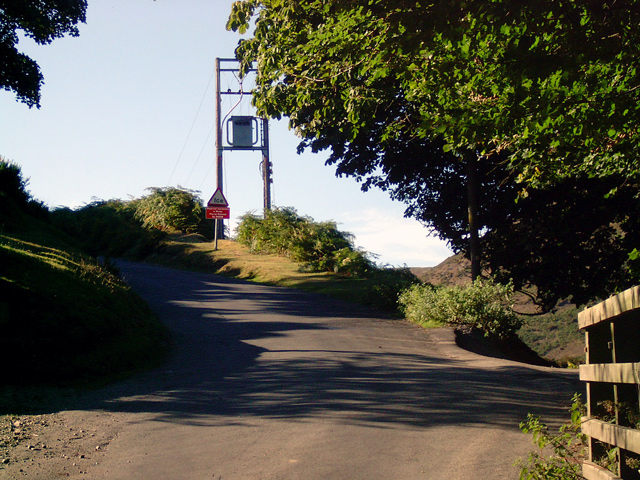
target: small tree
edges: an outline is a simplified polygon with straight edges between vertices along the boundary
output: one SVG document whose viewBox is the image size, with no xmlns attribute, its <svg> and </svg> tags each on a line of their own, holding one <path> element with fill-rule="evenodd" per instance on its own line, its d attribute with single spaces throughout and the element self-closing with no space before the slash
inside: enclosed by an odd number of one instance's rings
<svg viewBox="0 0 640 480">
<path fill-rule="evenodd" d="M 196 233 L 204 217 L 203 203 L 196 191 L 179 188 L 169 187 L 162 188 L 152 187 L 147 189 L 153 193 L 136 201 L 136 215 L 142 222 L 145 227 L 158 229 L 162 231 L 179 231 L 183 233 Z"/>
</svg>

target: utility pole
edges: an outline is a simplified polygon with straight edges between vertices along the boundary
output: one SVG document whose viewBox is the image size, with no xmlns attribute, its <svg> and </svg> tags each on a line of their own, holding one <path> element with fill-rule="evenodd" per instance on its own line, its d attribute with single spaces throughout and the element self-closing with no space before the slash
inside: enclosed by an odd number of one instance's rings
<svg viewBox="0 0 640 480">
<path fill-rule="evenodd" d="M 216 58 L 215 68 L 216 80 L 216 107 L 215 111 L 216 133 L 216 157 L 217 189 L 223 192 L 223 151 L 228 150 L 258 150 L 262 152 L 262 174 L 264 186 L 263 196 L 264 200 L 264 217 L 271 208 L 272 167 L 269 152 L 269 143 L 268 120 L 264 118 L 259 119 L 255 117 L 231 117 L 227 123 L 231 123 L 234 131 L 233 140 L 229 141 L 227 136 L 227 145 L 223 145 L 223 124 L 231 112 L 223 118 L 221 112 L 222 95 L 231 95 L 240 96 L 239 104 L 245 94 L 251 95 L 249 91 L 244 93 L 241 81 L 239 91 L 229 90 L 225 92 L 221 91 L 221 72 L 232 72 L 237 75 L 241 70 L 237 65 L 231 68 L 222 68 L 221 63 L 237 63 L 237 59 Z M 216 238 L 224 238 L 224 225 L 222 220 L 216 220 Z M 255 122 L 258 131 L 254 140 L 252 127 Z M 244 121 L 250 118 L 251 122 Z"/>
<path fill-rule="evenodd" d="M 217 188 L 221 191 L 223 191 L 223 151 L 222 136 L 221 113 L 220 75 L 220 58 L 216 58 L 215 63 L 216 87 L 215 123 L 216 129 L 215 145 L 216 153 L 216 174 Z M 216 248 L 217 248 L 217 239 L 224 239 L 224 220 L 215 220 L 215 234 Z"/>
<path fill-rule="evenodd" d="M 268 121 L 267 119 L 262 119 L 261 126 L 262 124 L 262 147 L 263 163 L 262 163 L 264 191 L 264 210 L 263 214 L 266 219 L 267 212 L 271 210 L 271 189 L 270 187 L 272 182 L 271 173 L 272 175 L 271 164 L 269 154 L 269 144 Z"/>
</svg>

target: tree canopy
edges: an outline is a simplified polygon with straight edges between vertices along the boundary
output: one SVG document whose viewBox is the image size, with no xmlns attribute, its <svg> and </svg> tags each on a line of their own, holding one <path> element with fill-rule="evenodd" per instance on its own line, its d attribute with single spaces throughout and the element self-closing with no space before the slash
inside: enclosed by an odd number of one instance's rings
<svg viewBox="0 0 640 480">
<path fill-rule="evenodd" d="M 54 39 L 62 37 L 67 34 L 74 36 L 79 36 L 77 25 L 86 21 L 87 0 L 0 0 L 0 88 L 14 92 L 18 100 L 31 106 L 40 106 L 40 91 L 44 81 L 39 67 L 35 61 L 18 50 L 19 32 L 32 39 L 40 45 L 50 44 Z"/>
<path fill-rule="evenodd" d="M 227 27 L 245 32 L 255 20 L 253 37 L 240 43 L 237 54 L 246 67 L 257 60 L 259 72 L 255 100 L 259 113 L 274 117 L 288 116 L 292 127 L 305 139 L 316 139 L 315 146 L 323 147 L 351 141 L 358 132 L 370 124 L 370 115 L 388 107 L 389 95 L 378 95 L 384 84 L 416 112 L 385 124 L 383 138 L 393 138 L 407 128 L 415 136 L 441 141 L 445 150 L 461 154 L 469 150 L 485 155 L 502 152 L 519 175 L 519 180 L 535 187 L 578 174 L 636 179 L 640 149 L 640 73 L 637 68 L 640 51 L 640 10 L 637 0 L 584 2 L 565 0 L 518 2 L 495 0 L 419 2 L 415 0 L 327 1 L 243 0 L 235 3 Z"/>
<path fill-rule="evenodd" d="M 519 198 L 520 186 L 500 158 L 489 159 L 477 162 L 478 192 L 478 228 L 484 233 L 481 263 L 484 271 L 491 271 L 501 282 L 512 280 L 517 289 L 531 292 L 543 312 L 552 309 L 558 300 L 570 297 L 578 304 L 583 304 L 594 298 L 603 297 L 633 284 L 638 279 L 626 268 L 628 254 L 640 244 L 640 203 L 636 197 L 637 188 L 627 185 L 619 186 L 614 193 L 608 193 L 622 182 L 619 178 L 588 178 L 584 176 L 562 180 L 544 189 L 533 189 L 527 197 Z M 365 188 L 378 187 L 408 206 L 405 214 L 419 220 L 440 238 L 446 240 L 454 251 L 468 251 L 467 167 L 455 157 L 447 154 L 437 154 L 436 147 L 428 142 L 408 141 L 396 145 L 376 162 L 364 162 L 366 151 L 359 156 L 351 148 L 349 161 L 341 161 L 340 170 L 361 178 Z M 365 149 L 367 142 L 358 143 Z"/>
<path fill-rule="evenodd" d="M 517 3 L 495 0 L 418 2 L 414 0 L 339 0 L 244 0 L 234 3 L 227 27 L 244 33 L 254 25 L 253 37 L 240 41 L 236 55 L 245 71 L 257 61 L 258 77 L 253 99 L 260 115 L 275 118 L 286 117 L 301 140 L 299 149 L 330 150 L 328 164 L 335 164 L 337 175 L 355 176 L 365 188 L 380 187 L 408 205 L 406 214 L 418 218 L 456 251 L 465 250 L 469 238 L 467 184 L 469 180 L 468 158 L 476 158 L 479 180 L 478 227 L 484 234 L 484 266 L 503 279 L 513 278 L 517 289 L 535 285 L 538 304 L 549 310 L 558 299 L 573 295 L 577 303 L 607 294 L 631 280 L 624 265 L 629 252 L 640 243 L 637 221 L 638 124 L 640 119 L 640 79 L 635 71 L 640 45 L 636 26 L 640 10 L 634 1 L 581 2 L 537 0 Z"/>
</svg>

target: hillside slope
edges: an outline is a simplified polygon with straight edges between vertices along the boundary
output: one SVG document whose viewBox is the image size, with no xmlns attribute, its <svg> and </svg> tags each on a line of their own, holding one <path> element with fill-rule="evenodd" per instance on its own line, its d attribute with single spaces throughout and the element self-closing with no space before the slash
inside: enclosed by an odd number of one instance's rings
<svg viewBox="0 0 640 480">
<path fill-rule="evenodd" d="M 123 282 L 89 257 L 69 247 L 65 250 L 62 236 L 55 239 L 55 230 L 44 224 L 40 224 L 40 236 L 35 228 L 22 233 L 11 227 L 11 233 L 0 231 L 0 327 L 3 333 L 0 337 L 0 360 L 4 366 L 2 385 L 29 385 L 38 384 L 63 385 L 99 381 L 156 363 L 167 349 L 168 339 L 163 327 L 139 297 Z M 32 226 L 38 220 L 31 219 Z"/>
<path fill-rule="evenodd" d="M 438 286 L 443 285 L 465 285 L 471 283 L 471 276 L 470 261 L 460 254 L 449 257 L 435 267 L 414 267 L 410 268 L 411 272 L 418 277 L 421 281 Z"/>
</svg>

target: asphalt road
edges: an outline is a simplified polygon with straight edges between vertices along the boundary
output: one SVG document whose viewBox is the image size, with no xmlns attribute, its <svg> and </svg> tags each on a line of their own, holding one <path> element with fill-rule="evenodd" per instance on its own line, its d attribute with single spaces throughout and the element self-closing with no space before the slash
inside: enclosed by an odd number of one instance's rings
<svg viewBox="0 0 640 480">
<path fill-rule="evenodd" d="M 123 263 L 120 268 L 128 282 L 155 310 L 176 336 L 175 352 L 164 367 L 111 389 L 100 407 L 127 419 L 98 464 L 89 470 L 86 478 L 101 480 L 215 480 L 414 479 L 445 480 L 514 479 L 519 475 L 513 463 L 533 449 L 530 436 L 521 433 L 517 427 L 530 411 L 549 423 L 568 419 L 567 405 L 579 385 L 575 372 L 553 370 L 483 357 L 456 348 L 447 330 L 427 331 L 400 320 L 376 318 L 362 309 L 319 296 L 283 288 L 269 287 L 215 276 L 177 271 L 148 265 Z"/>
</svg>

